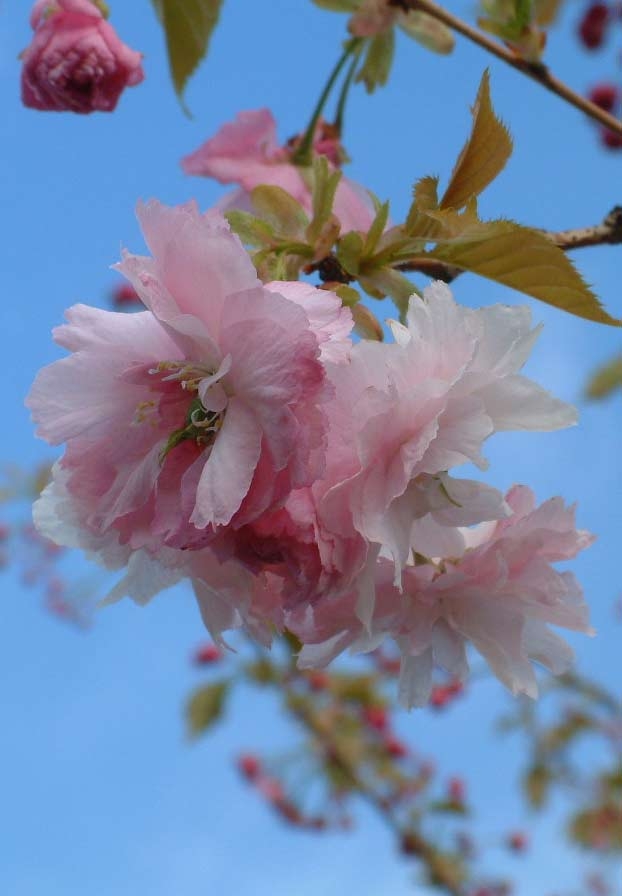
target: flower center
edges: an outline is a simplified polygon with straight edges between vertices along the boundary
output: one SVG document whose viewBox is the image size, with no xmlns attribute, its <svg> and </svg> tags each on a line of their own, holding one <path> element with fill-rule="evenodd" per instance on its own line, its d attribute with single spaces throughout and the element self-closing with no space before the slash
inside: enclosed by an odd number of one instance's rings
<svg viewBox="0 0 622 896">
<path fill-rule="evenodd" d="M 211 410 L 205 407 L 197 393 L 191 400 L 187 409 L 183 425 L 172 431 L 160 453 L 160 464 L 164 462 L 169 452 L 184 441 L 193 441 L 202 449 L 211 448 L 223 424 L 226 410 Z M 151 376 L 160 376 L 160 382 L 164 383 L 177 381 L 185 392 L 198 393 L 200 384 L 207 379 L 214 377 L 214 370 L 200 364 L 184 361 L 163 361 L 148 371 Z M 158 415 L 158 401 L 146 401 L 140 403 L 136 409 L 134 421 L 138 424 L 145 422 L 153 422 L 153 418 Z"/>
</svg>

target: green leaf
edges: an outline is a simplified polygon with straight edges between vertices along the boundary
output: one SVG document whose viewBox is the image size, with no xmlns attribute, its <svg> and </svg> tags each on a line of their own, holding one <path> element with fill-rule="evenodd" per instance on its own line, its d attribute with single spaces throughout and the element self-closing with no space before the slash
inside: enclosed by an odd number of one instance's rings
<svg viewBox="0 0 622 896">
<path fill-rule="evenodd" d="M 392 65 L 395 46 L 394 28 L 376 34 L 369 42 L 363 63 L 356 76 L 355 80 L 364 82 L 366 88 L 369 93 L 373 92 L 376 87 L 385 85 L 388 79 Z"/>
<path fill-rule="evenodd" d="M 415 285 L 399 271 L 386 267 L 382 267 L 365 276 L 359 276 L 359 281 L 363 289 L 376 298 L 382 298 L 390 296 L 399 312 L 400 320 L 404 321 L 410 297 L 414 294 L 420 294 Z"/>
<path fill-rule="evenodd" d="M 253 207 L 259 216 L 264 220 L 281 235 L 295 238 L 304 237 L 304 233 L 309 223 L 308 217 L 302 207 L 287 191 L 277 186 L 260 185 L 251 191 L 251 199 Z"/>
<path fill-rule="evenodd" d="M 363 252 L 364 238 L 358 231 L 350 231 L 341 238 L 338 243 L 336 253 L 338 261 L 346 271 L 354 277 L 358 276 L 361 257 Z"/>
<path fill-rule="evenodd" d="M 552 778 L 550 771 L 544 765 L 536 764 L 531 767 L 527 772 L 523 780 L 523 785 L 526 797 L 530 805 L 534 808 L 538 809 L 543 806 L 547 798 Z"/>
<path fill-rule="evenodd" d="M 596 370 L 589 379 L 586 390 L 587 397 L 591 399 L 601 399 L 606 397 L 618 388 L 622 389 L 622 354 L 607 362 Z"/>
<path fill-rule="evenodd" d="M 448 27 L 431 16 L 423 12 L 410 10 L 405 16 L 400 18 L 399 25 L 409 36 L 428 49 L 441 54 L 448 54 L 452 52 L 455 42 L 453 34 Z"/>
<path fill-rule="evenodd" d="M 416 238 L 426 238 L 428 234 L 436 232 L 438 228 L 429 218 L 427 213 L 438 208 L 438 177 L 426 176 L 417 181 L 413 188 L 413 200 L 403 230 L 410 236 Z"/>
<path fill-rule="evenodd" d="M 316 155 L 313 160 L 313 165 L 311 173 L 312 209 L 312 219 L 307 228 L 306 237 L 310 243 L 314 243 L 319 237 L 332 215 L 333 206 L 335 193 L 341 178 L 341 171 L 331 171 L 325 156 Z"/>
<path fill-rule="evenodd" d="M 472 110 L 473 122 L 471 134 L 459 156 L 451 176 L 450 182 L 440 203 L 440 208 L 461 208 L 466 204 L 470 197 L 479 195 L 488 184 L 493 181 L 504 167 L 512 151 L 512 141 L 507 129 L 495 114 L 490 100 L 489 74 L 487 69 L 482 77 L 475 104 Z"/>
<path fill-rule="evenodd" d="M 311 0 L 315 5 L 326 10 L 338 12 L 355 12 L 360 3 L 360 0 Z"/>
<path fill-rule="evenodd" d="M 224 703 L 230 687 L 230 680 L 214 682 L 195 691 L 191 696 L 186 709 L 186 714 L 188 733 L 190 737 L 196 737 L 206 730 L 221 717 L 224 707 Z"/>
<path fill-rule="evenodd" d="M 355 289 L 345 284 L 340 284 L 334 288 L 334 292 L 338 295 L 342 302 L 342 305 L 346 307 L 351 307 L 357 304 L 361 299 L 359 292 Z"/>
<path fill-rule="evenodd" d="M 165 32 L 171 76 L 177 95 L 181 99 L 188 80 L 207 53 L 211 36 L 218 20 L 223 0 L 151 0 Z"/>
<path fill-rule="evenodd" d="M 244 244 L 251 246 L 259 246 L 266 247 L 272 245 L 275 239 L 275 234 L 273 228 L 265 221 L 255 216 L 248 212 L 237 210 L 231 210 L 224 213 L 232 229 L 239 237 Z"/>
<path fill-rule="evenodd" d="M 387 224 L 389 213 L 389 203 L 388 201 L 378 206 L 376 214 L 365 239 L 363 250 L 363 254 L 367 256 L 371 255 L 375 250 Z"/>
<path fill-rule="evenodd" d="M 470 223 L 461 234 L 443 240 L 424 256 L 480 275 L 531 296 L 584 319 L 621 327 L 622 322 L 609 315 L 563 251 L 543 233 L 506 220 Z"/>
</svg>

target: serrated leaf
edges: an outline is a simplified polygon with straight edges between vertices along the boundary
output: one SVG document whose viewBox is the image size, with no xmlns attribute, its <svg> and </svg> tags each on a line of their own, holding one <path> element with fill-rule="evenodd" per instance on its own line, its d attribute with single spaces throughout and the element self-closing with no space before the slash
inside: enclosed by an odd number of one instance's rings
<svg viewBox="0 0 622 896">
<path fill-rule="evenodd" d="M 363 63 L 356 75 L 355 81 L 364 82 L 367 92 L 371 93 L 379 86 L 385 85 L 388 79 L 392 65 L 395 46 L 394 28 L 390 28 L 375 35 L 369 42 Z"/>
<path fill-rule="evenodd" d="M 621 327 L 622 322 L 609 315 L 563 251 L 541 232 L 504 220 L 488 222 L 479 222 L 470 234 L 467 229 L 460 235 L 441 242 L 423 256 L 475 273 L 524 293 L 584 319 Z"/>
<path fill-rule="evenodd" d="M 450 182 L 440 203 L 440 208 L 462 208 L 470 197 L 479 195 L 488 184 L 493 181 L 504 167 L 512 151 L 512 141 L 506 126 L 496 117 L 491 103 L 488 70 L 482 76 L 475 104 L 472 110 L 473 122 L 471 134 L 459 156 L 451 176 Z"/>
<path fill-rule="evenodd" d="M 364 238 L 358 231 L 350 231 L 343 236 L 338 242 L 336 253 L 338 261 L 347 272 L 355 278 L 358 274 L 364 243 Z"/>
<path fill-rule="evenodd" d="M 413 187 L 413 201 L 403 228 L 409 236 L 425 238 L 429 232 L 433 232 L 437 229 L 434 224 L 430 222 L 427 212 L 438 208 L 438 177 L 427 176 L 418 180 Z"/>
<path fill-rule="evenodd" d="M 181 98 L 188 80 L 207 53 L 211 36 L 218 21 L 223 0 L 151 0 L 165 32 L 170 71 L 176 93 Z"/>
<path fill-rule="evenodd" d="M 441 54 L 448 54 L 452 52 L 455 42 L 453 34 L 447 26 L 426 13 L 412 10 L 400 18 L 399 24 L 401 28 L 413 39 L 428 49 Z"/>
<path fill-rule="evenodd" d="M 254 209 L 258 215 L 280 234 L 294 238 L 303 237 L 309 221 L 305 211 L 300 204 L 286 191 L 279 186 L 259 185 L 251 191 L 251 201 Z"/>
<path fill-rule="evenodd" d="M 257 217 L 248 212 L 237 210 L 229 210 L 224 215 L 230 225 L 233 232 L 237 234 L 243 243 L 250 246 L 261 246 L 266 247 L 271 245 L 275 239 L 275 234 L 273 229 L 268 222 Z"/>
<path fill-rule="evenodd" d="M 599 400 L 606 397 L 618 388 L 622 389 L 622 355 L 619 355 L 597 369 L 588 381 L 586 392 L 587 398 Z"/>
<path fill-rule="evenodd" d="M 202 733 L 221 717 L 224 707 L 224 703 L 230 687 L 230 683 L 227 679 L 222 681 L 214 682 L 195 691 L 188 702 L 186 712 L 187 727 L 189 736 L 194 738 Z"/>
</svg>

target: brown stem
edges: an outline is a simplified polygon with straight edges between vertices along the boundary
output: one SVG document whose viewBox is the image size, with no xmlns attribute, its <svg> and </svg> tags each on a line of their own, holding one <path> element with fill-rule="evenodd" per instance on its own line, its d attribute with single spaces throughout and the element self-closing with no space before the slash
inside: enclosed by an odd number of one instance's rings
<svg viewBox="0 0 622 896">
<path fill-rule="evenodd" d="M 525 59 L 451 13 L 431 0 L 389 0 L 390 4 L 406 10 L 422 11 L 446 25 L 509 65 L 532 79 L 593 119 L 616 133 L 622 136 L 622 122 L 573 90 L 566 84 L 550 73 L 547 66 L 540 62 L 532 62 Z"/>
<path fill-rule="evenodd" d="M 600 224 L 592 226 L 561 231 L 541 231 L 561 249 L 565 251 L 608 244 L 613 245 L 622 243 L 622 206 L 615 206 L 603 220 Z M 412 259 L 404 264 L 398 265 L 399 271 L 424 273 L 434 279 L 439 279 L 448 283 L 453 281 L 459 274 L 463 273 L 462 269 L 424 257 Z"/>
<path fill-rule="evenodd" d="M 548 237 L 565 251 L 569 250 L 606 244 L 622 244 L 622 206 L 615 206 L 600 224 L 590 227 L 572 229 L 556 232 L 547 232 Z"/>
</svg>

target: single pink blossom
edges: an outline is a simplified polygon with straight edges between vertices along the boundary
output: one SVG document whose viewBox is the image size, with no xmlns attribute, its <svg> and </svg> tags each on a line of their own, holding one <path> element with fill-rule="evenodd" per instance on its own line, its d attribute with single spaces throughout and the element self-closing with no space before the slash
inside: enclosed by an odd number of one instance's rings
<svg viewBox="0 0 622 896">
<path fill-rule="evenodd" d="M 310 213 L 312 205 L 311 193 L 305 169 L 296 165 L 292 160 L 297 144 L 295 139 L 285 146 L 278 144 L 275 119 L 266 108 L 240 112 L 234 120 L 223 126 L 215 136 L 209 139 L 193 153 L 183 158 L 181 164 L 187 174 L 211 177 L 224 184 L 238 184 L 239 188 L 219 201 L 219 208 L 226 210 L 234 208 L 251 209 L 250 192 L 261 184 L 282 187 Z M 340 223 L 343 231 L 356 230 L 368 231 L 375 214 L 373 203 L 368 193 L 360 185 L 342 176 L 336 192 L 333 210 Z M 327 132 L 325 127 L 317 133 L 313 148 L 316 153 L 325 155 L 335 166 L 340 158 L 339 144 L 336 137 Z"/>
<path fill-rule="evenodd" d="M 37 0 L 32 10 L 30 20 L 35 33 L 31 44 L 22 54 L 23 65 L 21 86 L 23 105 L 34 109 L 83 113 L 114 110 L 124 87 L 138 85 L 144 78 L 141 62 L 142 55 L 125 45 L 104 17 L 99 4 L 92 0 Z"/>
<path fill-rule="evenodd" d="M 119 546 L 120 562 L 134 564 L 114 594 L 141 592 L 140 574 L 146 551 L 174 571 L 183 561 L 174 554 L 197 551 L 209 544 L 225 526 L 242 527 L 282 505 L 291 491 L 311 485 L 324 472 L 326 433 L 325 406 L 333 394 L 321 357 L 323 349 L 343 354 L 349 316 L 333 293 L 285 283 L 263 287 L 245 250 L 217 211 L 201 215 L 194 203 L 171 209 L 152 201 L 137 210 L 153 258 L 126 254 L 117 268 L 127 276 L 148 310 L 130 316 L 79 305 L 67 311 L 68 323 L 54 331 L 57 342 L 73 354 L 40 371 L 27 400 L 41 436 L 53 444 L 68 443 L 54 482 L 36 513 L 39 524 L 57 543 L 80 543 L 97 552 L 100 541 Z"/>
<path fill-rule="evenodd" d="M 376 572 L 376 600 L 369 624 L 355 623 L 357 594 L 316 603 L 311 612 L 289 614 L 286 624 L 305 643 L 299 661 L 303 668 L 321 666 L 347 648 L 369 650 L 391 636 L 402 652 L 400 700 L 406 706 L 427 704 L 431 694 L 433 665 L 440 665 L 460 682 L 468 672 L 466 645 L 471 643 L 485 658 L 495 675 L 513 692 L 537 696 L 537 684 L 530 660 L 538 661 L 557 675 L 567 670 L 574 656 L 570 646 L 548 628 L 549 624 L 589 634 L 588 612 L 579 584 L 570 572 L 558 572 L 551 563 L 567 560 L 591 544 L 593 538 L 588 532 L 575 529 L 574 508 L 566 508 L 558 497 L 536 507 L 533 493 L 526 487 L 516 485 L 505 497 L 512 514 L 503 520 L 456 530 L 463 545 L 451 558 L 436 558 L 405 567 L 402 593 L 393 585 L 391 564 L 380 558 Z"/>
</svg>

